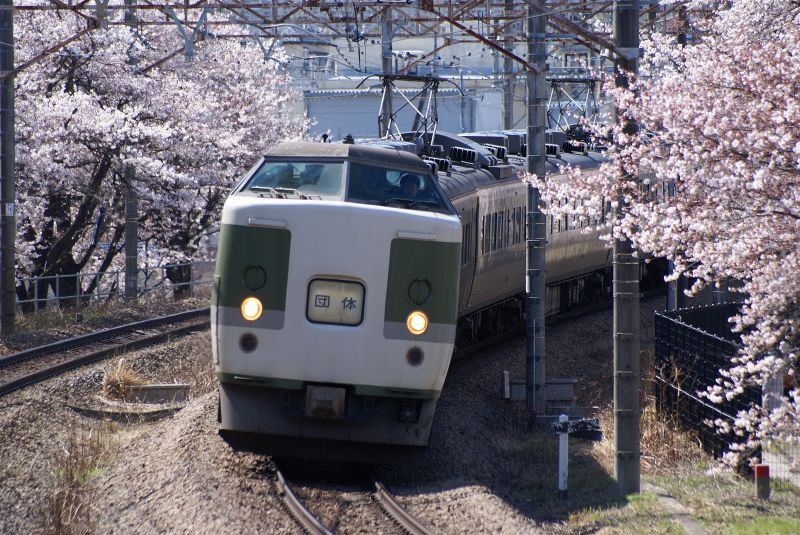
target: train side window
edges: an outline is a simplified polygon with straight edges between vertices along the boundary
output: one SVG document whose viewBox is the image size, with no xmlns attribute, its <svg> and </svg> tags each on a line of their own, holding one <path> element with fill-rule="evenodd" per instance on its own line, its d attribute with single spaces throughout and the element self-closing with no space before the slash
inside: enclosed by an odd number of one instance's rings
<svg viewBox="0 0 800 535">
<path fill-rule="evenodd" d="M 490 250 L 492 251 L 496 250 L 497 246 L 497 214 L 496 212 L 491 215 L 492 232 L 491 237 Z"/>
<path fill-rule="evenodd" d="M 504 247 L 505 223 L 506 223 L 504 215 L 506 211 L 499 211 L 498 214 L 499 225 L 498 244 L 498 249 L 502 249 Z"/>
<path fill-rule="evenodd" d="M 466 255 L 467 233 L 467 224 L 462 225 L 462 250 L 461 265 L 464 265 L 466 262 Z"/>
<path fill-rule="evenodd" d="M 505 211 L 499 211 L 498 214 L 499 225 L 498 232 L 499 230 L 498 237 L 498 243 L 497 245 L 498 249 L 502 249 L 504 246 L 505 224 Z"/>
<path fill-rule="evenodd" d="M 509 210 L 503 210 L 502 214 L 504 226 L 503 233 L 503 246 L 507 247 L 509 243 L 509 233 L 511 228 L 510 221 L 510 214 Z"/>
<path fill-rule="evenodd" d="M 481 254 L 485 254 L 486 249 L 485 244 L 485 237 L 486 233 L 485 224 L 485 216 L 482 216 L 481 220 L 480 231 L 480 248 Z"/>
<path fill-rule="evenodd" d="M 488 215 L 484 215 L 482 218 L 483 223 L 482 226 L 482 254 L 487 254 L 489 250 L 489 236 L 491 231 L 490 224 L 490 219 Z"/>
<path fill-rule="evenodd" d="M 469 223 L 467 229 L 467 241 L 466 245 L 468 262 L 467 263 L 471 262 L 474 256 L 472 249 L 473 248 L 472 229 L 471 223 Z"/>
<path fill-rule="evenodd" d="M 516 225 L 514 225 L 514 215 L 515 209 L 511 208 L 510 210 L 506 210 L 506 221 L 508 221 L 508 227 L 506 230 L 506 246 L 513 245 L 514 243 L 514 230 L 516 229 Z"/>
<path fill-rule="evenodd" d="M 501 220 L 499 245 L 499 249 L 505 247 L 505 239 L 506 233 L 507 223 L 504 210 L 499 213 L 499 217 Z"/>
</svg>

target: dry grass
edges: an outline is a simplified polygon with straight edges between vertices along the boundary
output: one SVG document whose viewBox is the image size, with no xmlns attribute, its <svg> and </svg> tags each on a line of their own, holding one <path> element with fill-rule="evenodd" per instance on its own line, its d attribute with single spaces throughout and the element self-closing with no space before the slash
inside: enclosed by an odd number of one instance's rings
<svg viewBox="0 0 800 535">
<path fill-rule="evenodd" d="M 72 535 L 93 533 L 97 530 L 93 520 L 92 503 L 95 490 L 92 485 L 92 479 L 102 473 L 103 468 L 109 461 L 114 449 L 113 431 L 115 426 L 110 422 L 103 422 L 91 428 L 77 427 L 70 433 L 60 455 L 56 458 L 55 483 L 43 512 L 42 527 L 44 533 Z"/>
<path fill-rule="evenodd" d="M 123 358 L 118 360 L 116 365 L 106 370 L 104 375 L 103 384 L 103 393 L 108 399 L 122 400 L 126 400 L 126 391 L 128 387 L 147 384 L 147 380 L 138 374 L 126 365 Z"/>
<path fill-rule="evenodd" d="M 654 403 L 646 403 L 640 422 L 640 431 L 641 469 L 643 474 L 655 474 L 667 472 L 677 466 L 701 461 L 708 458 L 703 451 L 697 436 L 694 432 L 683 430 L 673 416 L 657 411 Z M 599 417 L 605 440 L 594 445 L 595 457 L 613 474 L 614 461 L 614 430 L 613 407 L 609 405 L 600 412 Z"/>
<path fill-rule="evenodd" d="M 189 336 L 172 341 L 165 348 L 174 355 L 169 362 L 169 368 L 158 373 L 159 377 L 172 382 L 189 384 L 192 396 L 196 397 L 211 391 L 216 388 L 217 383 L 212 362 L 210 331 L 202 331 Z"/>
</svg>

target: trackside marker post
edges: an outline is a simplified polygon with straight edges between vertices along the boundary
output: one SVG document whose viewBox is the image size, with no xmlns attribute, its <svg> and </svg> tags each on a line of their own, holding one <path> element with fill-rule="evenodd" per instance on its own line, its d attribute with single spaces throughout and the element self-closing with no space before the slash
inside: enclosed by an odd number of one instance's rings
<svg viewBox="0 0 800 535">
<path fill-rule="evenodd" d="M 558 483 L 558 496 L 561 500 L 567 498 L 568 493 L 567 489 L 568 467 L 568 450 L 569 430 L 567 426 L 568 416 L 562 413 L 559 417 L 559 423 L 562 424 L 562 429 L 559 433 L 559 438 Z"/>
<path fill-rule="evenodd" d="M 755 466 L 756 495 L 758 499 L 769 500 L 771 491 L 770 484 L 769 465 L 760 464 Z"/>
</svg>

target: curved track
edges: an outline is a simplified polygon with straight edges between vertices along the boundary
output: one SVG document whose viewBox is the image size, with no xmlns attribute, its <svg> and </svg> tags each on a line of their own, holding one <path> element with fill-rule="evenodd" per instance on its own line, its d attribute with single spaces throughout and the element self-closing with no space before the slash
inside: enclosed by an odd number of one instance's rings
<svg viewBox="0 0 800 535">
<path fill-rule="evenodd" d="M 371 504 L 372 508 L 370 514 L 384 517 L 378 521 L 388 522 L 397 527 L 398 531 L 411 535 L 434 535 L 432 531 L 421 523 L 400 505 L 382 483 L 373 480 L 371 490 L 366 490 L 362 487 L 357 489 L 349 488 L 341 491 L 325 489 L 321 493 L 332 495 L 334 499 L 345 492 L 361 494 L 360 505 Z M 282 472 L 277 470 L 277 482 L 279 491 L 289 512 L 305 532 L 314 535 L 331 535 L 335 532 L 327 528 L 304 504 L 288 483 Z M 370 527 L 375 528 L 372 526 L 365 528 L 366 532 L 372 531 Z M 347 526 L 357 531 L 357 526 Z M 352 501 L 352 497 L 348 499 L 339 501 Z M 312 498 L 305 500 L 310 502 Z M 321 501 L 316 497 L 317 502 Z"/>
<path fill-rule="evenodd" d="M 120 354 L 164 342 L 174 337 L 207 328 L 209 324 L 209 307 L 193 310 L 132 323 L 33 348 L 0 358 L 0 396 L 4 395 L 75 368 L 92 363 Z"/>
</svg>

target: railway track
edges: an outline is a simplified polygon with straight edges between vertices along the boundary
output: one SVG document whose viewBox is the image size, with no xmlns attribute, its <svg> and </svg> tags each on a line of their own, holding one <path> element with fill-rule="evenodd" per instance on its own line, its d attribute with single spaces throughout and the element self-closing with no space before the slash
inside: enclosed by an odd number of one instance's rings
<svg viewBox="0 0 800 535">
<path fill-rule="evenodd" d="M 417 520 L 400 505 L 382 483 L 372 480 L 370 491 L 362 488 L 354 490 L 314 489 L 316 495 L 304 501 L 325 501 L 336 502 L 340 507 L 343 502 L 352 508 L 359 508 L 363 522 L 367 523 L 366 532 L 383 532 L 388 524 L 400 532 L 412 535 L 434 535 L 432 531 Z M 278 489 L 288 511 L 305 532 L 311 535 L 331 535 L 336 532 L 328 528 L 304 505 L 303 501 L 287 482 L 282 472 L 278 469 L 277 474 Z M 351 531 L 360 532 L 357 527 L 348 522 L 347 526 Z M 347 498 L 343 497 L 346 492 Z"/>
<path fill-rule="evenodd" d="M 162 343 L 172 338 L 206 328 L 209 324 L 209 307 L 193 310 L 127 324 L 26 350 L 0 358 L 0 396 L 39 382 L 70 370 L 127 352 Z"/>
</svg>

